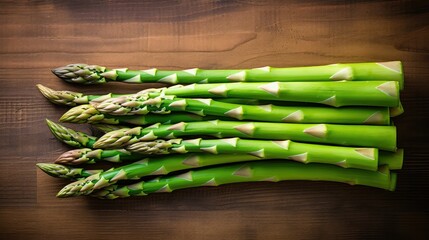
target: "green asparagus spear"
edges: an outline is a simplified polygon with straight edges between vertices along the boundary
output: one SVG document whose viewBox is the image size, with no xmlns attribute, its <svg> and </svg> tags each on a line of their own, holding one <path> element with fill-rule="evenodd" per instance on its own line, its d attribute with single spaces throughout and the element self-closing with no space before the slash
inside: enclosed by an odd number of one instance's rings
<svg viewBox="0 0 429 240">
<path fill-rule="evenodd" d="M 195 136 L 208 135 L 220 138 L 227 137 L 234 137 L 258 139 L 282 140 L 287 139 L 296 141 L 350 146 L 373 147 L 383 150 L 396 151 L 396 127 L 392 126 L 347 125 L 323 124 L 295 124 L 279 123 L 257 122 L 223 121 L 215 120 L 214 121 L 179 123 L 172 125 L 166 125 L 156 124 L 146 128 L 138 127 L 130 129 L 120 129 L 108 133 L 98 139 L 94 146 L 98 148 L 120 148 L 138 141 L 145 141 L 157 139 L 168 139 L 187 136 Z"/>
<path fill-rule="evenodd" d="M 81 64 L 72 64 L 52 70 L 54 74 L 68 82 L 87 84 L 97 84 L 112 81 L 131 83 L 142 83 L 153 82 L 173 84 L 205 83 L 242 82 L 254 82 L 291 81 L 325 81 L 348 80 L 359 80 L 363 81 L 385 79 L 399 82 L 403 85 L 402 63 L 398 61 L 390 62 L 368 63 L 353 63 L 335 64 L 319 66 L 295 67 L 283 68 L 265 67 L 250 69 L 222 70 L 206 70 L 195 68 L 184 70 L 159 70 L 155 68 L 144 70 L 136 71 L 125 68 L 115 69 L 108 69 L 104 66 Z"/>
<path fill-rule="evenodd" d="M 217 139 L 204 139 L 198 138 L 184 140 L 180 139 L 162 140 L 156 140 L 148 142 L 138 142 L 127 146 L 126 149 L 132 152 L 143 154 L 155 155 L 175 153 L 204 152 L 215 154 L 232 153 L 244 153 L 254 155 L 262 158 L 274 158 L 295 160 L 304 163 L 316 162 L 336 165 L 347 168 L 357 168 L 375 171 L 378 165 L 378 149 L 374 148 L 363 148 L 345 147 L 325 145 L 310 144 L 293 142 L 289 140 L 278 141 L 256 140 L 251 140 L 235 138 Z M 277 156 L 277 153 L 282 153 L 281 157 Z"/>
<path fill-rule="evenodd" d="M 51 176 L 59 178 L 63 178 L 72 180 L 76 180 L 82 178 L 86 178 L 94 174 L 97 174 L 102 172 L 104 170 L 88 170 L 81 168 L 74 168 L 61 165 L 57 164 L 45 163 L 39 163 L 35 165 L 38 167 L 44 172 Z"/>
<path fill-rule="evenodd" d="M 391 173 L 388 167 L 384 166 L 374 172 L 357 169 L 343 169 L 328 165 L 320 164 L 314 164 L 304 165 L 292 162 L 286 162 L 275 160 L 269 161 L 241 163 L 219 166 L 203 169 L 196 169 L 179 175 L 163 176 L 146 182 L 142 181 L 128 186 L 113 185 L 102 189 L 93 193 L 92 196 L 107 199 L 123 198 L 133 196 L 144 196 L 151 193 L 170 192 L 179 189 L 206 186 L 217 186 L 232 183 L 247 182 L 266 181 L 275 182 L 287 180 L 303 180 L 340 182 L 355 185 L 361 185 L 379 188 L 394 191 L 396 184 L 396 173 Z M 60 192 L 58 197 L 64 197 L 66 193 Z"/>
<path fill-rule="evenodd" d="M 118 98 L 129 98 L 130 101 L 145 101 L 151 98 L 167 96 L 209 98 L 229 97 L 236 98 L 246 98 L 266 100 L 283 101 L 311 103 L 318 103 L 336 107 L 345 106 L 375 106 L 394 107 L 398 106 L 399 100 L 399 91 L 398 82 L 390 81 L 367 81 L 355 82 L 295 82 L 283 83 L 279 82 L 263 83 L 236 83 L 214 84 L 195 84 L 184 86 L 175 86 L 167 88 L 151 89 L 147 89 L 133 95 L 126 95 Z"/>
<path fill-rule="evenodd" d="M 59 120 L 63 122 L 78 123 L 89 123 L 93 124 L 95 123 L 118 124 L 127 124 L 140 125 L 140 126 L 158 123 L 166 124 L 182 122 L 190 122 L 212 120 L 219 119 L 232 120 L 233 118 L 226 117 L 206 116 L 202 116 L 191 113 L 180 112 L 167 114 L 157 114 L 135 115 L 127 115 L 123 116 L 104 114 L 100 112 L 92 106 L 87 104 L 83 104 L 72 108 L 63 115 Z M 386 119 L 378 119 L 381 121 L 374 121 L 377 122 L 386 122 Z M 383 112 L 384 115 L 381 117 L 388 117 L 388 113 Z"/>
<path fill-rule="evenodd" d="M 94 104 L 98 111 L 104 114 L 117 115 L 143 115 L 150 112 L 163 114 L 167 114 L 173 111 L 185 111 L 202 115 L 208 115 L 233 118 L 241 120 L 247 120 L 277 122 L 310 123 L 366 124 L 385 125 L 390 121 L 388 108 L 372 107 L 344 107 L 340 108 L 322 107 L 294 106 L 290 107 L 269 105 L 259 106 L 233 104 L 220 102 L 209 99 L 183 99 L 172 96 L 163 96 L 165 97 L 148 98 L 150 99 L 137 97 L 138 98 L 121 97 L 108 99 L 100 103 Z M 81 111 L 75 107 L 63 116 L 62 119 L 74 118 L 83 115 Z"/>
<path fill-rule="evenodd" d="M 102 161 L 115 162 L 128 162 L 133 161 L 140 160 L 146 157 L 148 155 L 143 155 L 138 153 L 126 151 L 125 149 L 112 149 L 108 150 L 98 149 L 92 149 L 85 148 L 81 149 L 76 149 L 68 151 L 59 156 L 55 163 L 69 165 L 90 164 Z M 390 170 L 398 170 L 402 168 L 403 158 L 403 149 L 399 149 L 395 152 L 391 152 L 379 151 L 378 165 L 388 165 Z M 253 158 L 253 155 L 243 154 Z M 257 156 L 262 159 L 266 156 Z M 278 157 L 282 159 L 282 156 Z M 275 154 L 276 152 L 272 153 Z"/>
</svg>

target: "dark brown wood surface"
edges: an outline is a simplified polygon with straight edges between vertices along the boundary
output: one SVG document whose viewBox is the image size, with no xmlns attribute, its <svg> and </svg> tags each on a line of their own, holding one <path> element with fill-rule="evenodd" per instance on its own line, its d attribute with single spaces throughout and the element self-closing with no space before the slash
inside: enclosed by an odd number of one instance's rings
<svg viewBox="0 0 429 240">
<path fill-rule="evenodd" d="M 429 120 L 429 7 L 426 1 L 321 1 L 302 0 L 290 1 L 105 1 L 0 1 L 0 239 L 276 239 L 384 239 L 393 238 L 412 239 L 423 238 L 428 226 L 429 158 L 428 130 Z M 66 109 L 48 103 L 34 87 L 38 82 L 55 89 L 79 90 L 87 93 L 128 92 L 139 90 L 141 86 L 117 84 L 81 87 L 64 83 L 50 73 L 50 69 L 70 63 L 83 62 L 108 66 L 141 69 L 146 67 L 171 68 L 248 68 L 268 65 L 279 66 L 315 65 L 342 62 L 403 60 L 407 88 L 401 95 L 407 113 L 394 120 L 398 128 L 399 146 L 406 149 L 404 169 L 399 172 L 397 190 L 393 192 L 335 183 L 311 182 L 250 183 L 210 188 L 199 188 L 139 198 L 108 201 L 85 198 L 59 199 L 54 195 L 67 182 L 51 178 L 35 168 L 36 162 L 49 162 L 68 149 L 53 138 L 45 124 L 45 118 L 57 119 Z M 88 126 L 76 126 L 82 130 L 88 130 Z"/>
</svg>

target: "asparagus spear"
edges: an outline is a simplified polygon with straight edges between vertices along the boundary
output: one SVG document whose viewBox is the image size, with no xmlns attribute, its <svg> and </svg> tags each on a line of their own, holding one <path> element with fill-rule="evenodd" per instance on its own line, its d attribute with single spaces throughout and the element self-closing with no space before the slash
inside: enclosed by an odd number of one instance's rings
<svg viewBox="0 0 429 240">
<path fill-rule="evenodd" d="M 290 107 L 269 105 L 259 106 L 233 104 L 220 102 L 209 99 L 183 99 L 172 96 L 163 96 L 165 97 L 148 98 L 150 99 L 137 97 L 138 98 L 121 97 L 108 99 L 100 103 L 94 104 L 96 109 L 103 114 L 118 115 L 143 115 L 150 112 L 157 113 L 166 114 L 172 111 L 185 111 L 202 115 L 208 115 L 233 118 L 241 120 L 267 121 L 272 122 L 323 123 L 367 124 L 384 125 L 390 121 L 388 108 L 372 107 L 346 107 L 340 108 L 320 107 L 294 106 Z M 75 107 L 64 115 L 61 119 L 71 119 L 78 115 L 80 119 L 93 117 L 87 117 L 83 114 Z"/>
<path fill-rule="evenodd" d="M 198 138 L 185 140 L 180 139 L 162 140 L 156 140 L 148 142 L 137 142 L 126 147 L 128 151 L 144 154 L 162 154 L 196 152 L 205 152 L 214 154 L 233 153 L 246 153 L 260 157 L 269 158 L 289 159 L 305 163 L 317 162 L 321 163 L 332 164 L 348 168 L 357 168 L 369 170 L 375 170 L 378 165 L 378 149 L 374 148 L 358 148 L 311 144 L 293 142 L 289 140 L 278 141 L 256 140 L 251 140 L 235 138 L 219 139 L 204 139 Z M 282 153 L 281 158 L 275 153 Z M 270 154 L 274 154 L 273 158 Z"/>
<path fill-rule="evenodd" d="M 332 166 L 321 164 L 310 164 L 306 166 L 298 163 L 272 160 L 273 161 L 240 163 L 213 167 L 205 169 L 197 169 L 179 175 L 163 176 L 146 182 L 142 181 L 128 186 L 113 185 L 102 189 L 93 193 L 92 196 L 107 199 L 123 198 L 133 196 L 144 196 L 151 193 L 170 192 L 179 189 L 206 186 L 217 186 L 232 183 L 247 182 L 266 181 L 275 182 L 287 180 L 301 180 L 341 182 L 353 185 L 361 185 L 379 188 L 394 191 L 396 184 L 396 173 L 391 173 L 389 169 L 385 166 L 374 172 L 356 169 L 343 169 Z M 63 192 L 60 192 L 59 197 L 64 197 Z"/>
<path fill-rule="evenodd" d="M 215 83 L 244 81 L 249 82 L 294 81 L 318 81 L 353 80 L 377 80 L 382 79 L 398 81 L 403 84 L 402 64 L 398 61 L 390 62 L 368 63 L 355 63 L 335 64 L 320 66 L 297 67 L 281 68 L 266 67 L 250 69 L 222 70 L 205 70 L 196 68 L 184 70 L 159 70 L 155 68 L 137 71 L 125 68 L 115 69 L 108 69 L 104 66 L 81 64 L 72 64 L 52 70 L 54 74 L 68 82 L 87 84 L 97 84 L 112 81 L 131 83 L 140 83 L 155 82 L 173 84 L 181 83 L 185 84 L 194 83 Z"/>
<path fill-rule="evenodd" d="M 117 180 L 134 179 L 139 178 L 147 175 L 151 173 L 156 174 L 165 174 L 171 171 L 186 169 L 190 167 L 199 167 L 217 164 L 234 162 L 239 157 L 241 161 L 265 159 L 287 159 L 307 163 L 317 162 L 322 163 L 333 164 L 347 168 L 357 168 L 375 171 L 378 167 L 378 153 L 377 149 L 365 148 L 356 148 L 336 147 L 310 144 L 294 143 L 289 140 L 272 142 L 273 141 L 247 140 L 236 139 L 206 140 L 199 139 L 178 141 L 178 139 L 167 141 L 158 141 L 155 146 L 153 143 L 145 143 L 143 148 L 139 142 L 139 149 L 144 149 L 144 153 L 157 153 L 164 154 L 170 152 L 182 153 L 193 152 L 205 152 L 213 154 L 234 153 L 226 155 L 186 155 L 181 157 L 175 155 L 155 160 L 155 163 L 148 163 L 149 159 L 146 159 L 90 177 L 85 180 L 69 184 L 60 191 L 60 196 L 70 196 L 88 194 L 94 190 L 114 184 Z M 155 167 L 148 170 L 148 166 L 153 166 Z M 245 155 L 246 154 L 253 156 L 253 158 Z M 177 158 L 179 158 L 179 165 Z"/>
<path fill-rule="evenodd" d="M 107 150 L 99 149 L 92 149 L 84 148 L 82 149 L 76 149 L 68 151 L 59 156 L 55 162 L 55 163 L 69 165 L 90 164 L 102 161 L 117 162 L 127 162 L 131 161 L 140 160 L 146 156 L 138 153 L 126 151 L 125 149 L 111 149 Z M 384 165 L 388 165 L 390 169 L 397 170 L 402 168 L 403 158 L 403 149 L 399 149 L 395 152 L 391 152 L 379 151 L 378 164 L 379 166 Z M 252 155 L 248 155 L 249 157 L 254 156 Z"/>
<path fill-rule="evenodd" d="M 171 123 L 186 122 L 190 122 L 220 119 L 234 119 L 226 117 L 206 116 L 202 116 L 190 113 L 180 112 L 171 113 L 167 115 L 163 114 L 130 115 L 121 116 L 117 115 L 111 115 L 102 113 L 92 106 L 87 104 L 83 104 L 72 108 L 63 115 L 59 120 L 63 122 L 78 123 L 90 123 L 123 124 L 127 124 L 140 125 L 140 126 L 158 123 L 167 124 Z M 373 122 L 386 122 L 386 119 L 377 119 Z M 385 118 L 387 113 L 383 112 L 381 117 Z M 370 122 L 372 121 L 370 118 Z"/>
<path fill-rule="evenodd" d="M 393 107 L 398 106 L 399 98 L 399 92 L 398 83 L 393 81 L 372 81 L 350 82 L 295 82 L 283 83 L 279 82 L 263 83 L 236 83 L 214 84 L 195 84 L 184 86 L 175 86 L 167 88 L 153 89 L 147 89 L 133 95 L 126 95 L 118 98 L 127 98 L 131 101 L 145 101 L 151 98 L 167 96 L 186 97 L 195 97 L 216 98 L 223 97 L 260 99 L 263 100 L 286 101 L 294 102 L 317 103 L 338 107 L 343 106 L 378 106 Z"/>
<path fill-rule="evenodd" d="M 279 123 L 257 122 L 223 121 L 215 120 L 214 121 L 179 123 L 172 125 L 166 125 L 156 124 L 147 128 L 137 127 L 130 129 L 120 129 L 107 133 L 98 139 L 94 146 L 98 148 L 120 148 L 138 141 L 145 141 L 157 139 L 173 138 L 189 136 L 195 136 L 208 135 L 220 138 L 227 137 L 280 140 L 288 139 L 296 141 L 351 146 L 372 147 L 392 151 L 396 151 L 396 127 L 392 126 L 347 125 L 323 124 L 295 124 Z"/>
<path fill-rule="evenodd" d="M 86 178 L 94 174 L 97 174 L 102 172 L 104 170 L 88 170 L 81 168 L 74 168 L 61 165 L 57 164 L 45 163 L 39 163 L 35 165 L 41 169 L 41 170 L 49 175 L 54 177 L 75 180 L 82 178 Z"/>
</svg>

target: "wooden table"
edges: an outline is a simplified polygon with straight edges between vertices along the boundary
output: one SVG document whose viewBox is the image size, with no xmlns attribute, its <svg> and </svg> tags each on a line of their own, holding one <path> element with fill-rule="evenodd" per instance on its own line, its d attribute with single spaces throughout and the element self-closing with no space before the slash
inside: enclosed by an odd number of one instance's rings
<svg viewBox="0 0 429 240">
<path fill-rule="evenodd" d="M 142 1 L 109 1 L 105 3 L 94 1 L 0 1 L 0 145 L 2 152 L 0 159 L 0 239 L 9 239 L 258 239 L 385 239 L 389 237 L 407 239 L 423 238 L 429 222 L 428 210 L 429 172 L 428 127 L 429 123 L 429 67 L 429 5 L 424 1 L 355 1 L 345 4 L 340 1 Z M 394 120 L 399 132 L 399 146 L 406 149 L 404 169 L 400 171 L 396 192 L 335 183 L 307 182 L 254 183 L 232 185 L 215 188 L 198 188 L 140 198 L 106 201 L 89 198 L 57 199 L 54 194 L 67 182 L 52 178 L 36 169 L 35 163 L 51 161 L 69 148 L 55 140 L 45 125 L 45 117 L 56 121 L 66 109 L 48 103 L 34 87 L 38 82 L 55 89 L 79 90 L 87 93 L 120 92 L 137 91 L 141 86 L 115 84 L 82 87 L 64 83 L 50 73 L 50 69 L 70 63 L 80 62 L 138 69 L 149 67 L 167 68 L 248 68 L 268 65 L 276 66 L 314 65 L 341 62 L 403 60 L 407 86 L 401 97 L 407 113 Z M 88 126 L 76 126 L 82 130 L 88 130 Z"/>
</svg>

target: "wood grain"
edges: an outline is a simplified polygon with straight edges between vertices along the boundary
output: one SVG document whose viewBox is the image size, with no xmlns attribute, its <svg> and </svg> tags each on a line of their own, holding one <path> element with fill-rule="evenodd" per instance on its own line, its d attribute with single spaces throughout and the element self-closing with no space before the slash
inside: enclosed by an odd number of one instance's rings
<svg viewBox="0 0 429 240">
<path fill-rule="evenodd" d="M 188 1 L 81 1 L 0 1 L 0 140 L 0 239 L 44 239 L 48 238 L 81 239 L 287 239 L 424 239 L 429 221 L 428 209 L 429 173 L 428 127 L 429 117 L 429 67 L 429 4 L 425 1 L 319 1 L 315 0 L 275 1 Z M 251 183 L 209 188 L 192 189 L 140 198 L 106 201 L 87 198 L 57 199 L 54 194 L 67 182 L 51 178 L 36 170 L 35 163 L 51 161 L 69 148 L 55 140 L 45 125 L 44 118 L 57 119 L 66 109 L 49 103 L 36 91 L 35 84 L 40 83 L 56 89 L 78 90 L 86 93 L 131 92 L 139 90 L 143 86 L 115 84 L 81 87 L 64 83 L 52 75 L 49 69 L 70 63 L 83 62 L 114 67 L 147 68 L 248 68 L 268 65 L 277 66 L 315 65 L 339 62 L 383 61 L 403 60 L 406 79 L 406 87 L 401 96 L 407 113 L 394 120 L 398 128 L 399 146 L 406 149 L 405 167 L 399 174 L 397 191 L 392 193 L 375 189 L 331 183 L 313 182 Z M 75 126 L 82 130 L 90 130 L 85 126 Z"/>
</svg>

